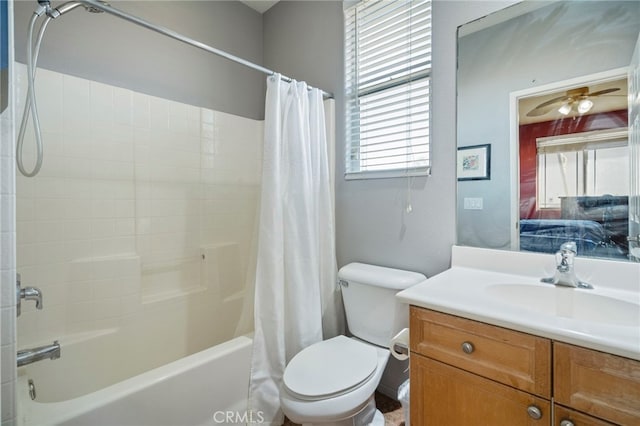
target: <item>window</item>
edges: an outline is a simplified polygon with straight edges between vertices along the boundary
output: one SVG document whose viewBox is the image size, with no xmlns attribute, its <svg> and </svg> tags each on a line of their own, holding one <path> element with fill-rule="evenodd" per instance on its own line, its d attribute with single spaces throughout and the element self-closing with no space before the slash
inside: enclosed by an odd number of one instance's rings
<svg viewBox="0 0 640 426">
<path fill-rule="evenodd" d="M 346 179 L 426 175 L 430 172 L 429 133 L 429 111 L 431 60 L 431 2 L 414 0 L 363 0 L 345 11 L 345 55 L 347 110 L 346 131 Z"/>
<path fill-rule="evenodd" d="M 561 205 L 561 197 L 574 196 L 597 196 L 605 194 L 620 195 L 627 195 L 629 191 L 628 169 L 629 165 L 629 152 L 627 140 L 627 128 L 541 138 L 537 139 L 537 177 L 537 202 L 540 209 L 559 209 Z"/>
</svg>

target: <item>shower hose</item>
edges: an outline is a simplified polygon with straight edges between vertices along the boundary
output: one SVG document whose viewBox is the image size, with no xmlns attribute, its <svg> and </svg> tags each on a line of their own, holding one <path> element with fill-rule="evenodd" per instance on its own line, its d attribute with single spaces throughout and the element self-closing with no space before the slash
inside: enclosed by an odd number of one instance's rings
<svg viewBox="0 0 640 426">
<path fill-rule="evenodd" d="M 52 18 L 47 15 L 39 29 L 35 45 L 33 43 L 34 33 L 37 20 L 47 9 L 40 5 L 33 14 L 29 23 L 27 47 L 27 80 L 28 84 L 27 95 L 16 145 L 16 162 L 20 173 L 26 177 L 32 177 L 38 174 L 41 168 L 43 160 L 43 143 L 36 101 L 35 90 L 35 81 L 36 67 L 41 44 L 47 26 Z M 34 128 L 36 148 L 36 162 L 34 167 L 31 171 L 27 171 L 23 162 L 23 144 L 29 115 L 31 115 Z"/>
</svg>

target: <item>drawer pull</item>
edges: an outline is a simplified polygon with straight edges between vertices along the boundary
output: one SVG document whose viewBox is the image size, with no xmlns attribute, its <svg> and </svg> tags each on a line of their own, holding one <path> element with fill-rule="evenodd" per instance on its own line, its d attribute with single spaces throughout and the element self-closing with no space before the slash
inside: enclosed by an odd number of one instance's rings
<svg viewBox="0 0 640 426">
<path fill-rule="evenodd" d="M 530 405 L 527 409 L 527 412 L 530 417 L 535 420 L 538 420 L 542 418 L 542 411 L 538 407 L 534 405 Z"/>
<path fill-rule="evenodd" d="M 472 343 L 470 342 L 463 342 L 461 346 L 464 353 L 469 354 L 473 353 L 474 349 L 475 349 Z"/>
<path fill-rule="evenodd" d="M 560 421 L 560 426 L 575 426 L 575 424 L 570 420 L 565 420 L 567 419 Z"/>
</svg>

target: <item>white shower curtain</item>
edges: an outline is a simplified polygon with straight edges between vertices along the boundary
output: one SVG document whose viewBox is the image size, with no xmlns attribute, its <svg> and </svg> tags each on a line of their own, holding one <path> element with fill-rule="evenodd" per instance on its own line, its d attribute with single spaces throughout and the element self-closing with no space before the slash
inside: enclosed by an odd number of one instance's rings
<svg viewBox="0 0 640 426">
<path fill-rule="evenodd" d="M 337 305 L 335 242 L 324 112 L 321 92 L 316 89 L 310 90 L 304 82 L 285 83 L 277 74 L 267 78 L 262 186 L 255 287 L 255 328 L 249 401 L 250 413 L 268 423 L 280 425 L 283 419 L 279 401 L 279 394 L 285 367 L 288 361 L 302 349 L 323 339 L 323 319 L 325 339 L 339 333 L 339 310 Z"/>
</svg>

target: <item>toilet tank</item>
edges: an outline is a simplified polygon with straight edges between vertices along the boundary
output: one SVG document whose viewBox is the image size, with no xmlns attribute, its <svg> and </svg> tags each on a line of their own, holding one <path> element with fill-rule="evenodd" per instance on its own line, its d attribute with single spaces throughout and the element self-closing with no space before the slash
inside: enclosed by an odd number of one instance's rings
<svg viewBox="0 0 640 426">
<path fill-rule="evenodd" d="M 423 274 L 401 270 L 359 263 L 350 263 L 340 269 L 338 276 L 341 287 L 348 328 L 352 335 L 366 341 L 387 348 L 392 337 L 403 328 L 408 326 L 408 308 L 407 304 L 396 302 L 395 294 L 426 279 Z"/>
</svg>

